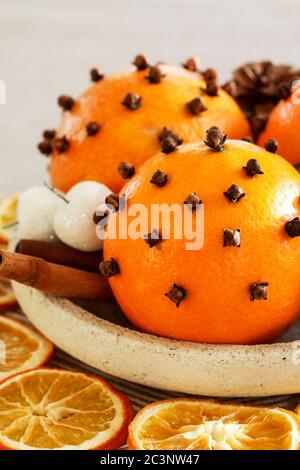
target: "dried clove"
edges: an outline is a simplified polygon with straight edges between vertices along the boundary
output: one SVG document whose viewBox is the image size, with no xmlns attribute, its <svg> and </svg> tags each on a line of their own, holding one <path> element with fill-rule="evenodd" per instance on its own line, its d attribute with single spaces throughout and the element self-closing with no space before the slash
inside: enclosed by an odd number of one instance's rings
<svg viewBox="0 0 300 470">
<path fill-rule="evenodd" d="M 125 162 L 121 162 L 118 168 L 118 170 L 123 179 L 130 179 L 135 173 L 135 167 L 131 163 L 124 161 Z"/>
<path fill-rule="evenodd" d="M 215 97 L 213 96 L 218 96 L 218 92 L 219 88 L 217 82 L 217 73 L 215 69 L 207 69 L 207 70 L 203 72 L 203 76 L 206 86 L 206 87 L 201 89 L 204 93 L 210 96 Z"/>
<path fill-rule="evenodd" d="M 256 175 L 260 175 L 264 174 L 262 170 L 261 172 L 261 168 L 259 162 L 255 159 L 250 159 L 247 163 L 243 168 L 246 172 L 249 177 L 252 178 Z"/>
<path fill-rule="evenodd" d="M 251 301 L 260 300 L 267 300 L 268 296 L 268 289 L 269 283 L 265 282 L 261 283 L 255 283 L 251 284 L 250 289 L 250 299 Z"/>
<path fill-rule="evenodd" d="M 187 197 L 184 202 L 184 204 L 192 206 L 191 207 L 191 209 L 193 212 L 197 210 L 199 206 L 200 205 L 202 204 L 202 200 L 199 197 L 196 192 L 191 192 Z"/>
<path fill-rule="evenodd" d="M 156 84 L 160 83 L 163 77 L 165 77 L 164 73 L 163 75 L 160 68 L 157 64 L 156 66 L 153 66 L 149 67 L 148 75 L 145 78 L 152 84 Z"/>
<path fill-rule="evenodd" d="M 118 194 L 111 193 L 113 194 L 108 195 L 105 200 L 105 203 L 110 206 L 117 212 L 119 210 L 120 206 L 120 198 Z"/>
<path fill-rule="evenodd" d="M 135 93 L 128 93 L 123 100 L 121 104 L 125 106 L 127 108 L 131 110 L 135 110 L 139 108 L 141 105 L 142 97 L 139 95 Z"/>
<path fill-rule="evenodd" d="M 230 246 L 235 247 L 240 247 L 240 229 L 235 230 L 225 229 L 224 230 L 224 241 L 223 246 L 226 247 Z"/>
<path fill-rule="evenodd" d="M 163 173 L 162 171 L 158 169 L 153 175 L 150 180 L 150 184 L 151 183 L 159 187 L 164 187 L 167 182 L 168 178 L 167 174 Z"/>
<path fill-rule="evenodd" d="M 118 264 L 114 258 L 110 258 L 109 260 L 105 260 L 100 263 L 99 268 L 101 274 L 107 278 L 113 277 L 114 276 L 120 273 L 120 269 Z"/>
<path fill-rule="evenodd" d="M 145 56 L 141 54 L 140 54 L 136 56 L 133 62 L 133 65 L 135 65 L 138 71 L 146 70 L 149 66 L 148 62 Z"/>
<path fill-rule="evenodd" d="M 224 147 L 224 144 L 227 138 L 227 135 L 222 132 L 218 127 L 214 126 L 212 127 L 206 131 L 206 139 L 204 142 L 207 146 L 213 150 L 218 151 L 223 151 Z"/>
<path fill-rule="evenodd" d="M 71 96 L 65 95 L 61 95 L 58 99 L 58 104 L 63 110 L 64 111 L 70 111 L 73 107 L 75 105 L 75 101 Z"/>
<path fill-rule="evenodd" d="M 59 152 L 57 153 L 62 153 L 67 151 L 69 149 L 70 145 L 70 143 L 66 136 L 61 136 L 63 137 L 60 137 L 53 139 L 51 143 L 52 147 L 53 150 Z"/>
<path fill-rule="evenodd" d="M 174 283 L 172 288 L 166 293 L 165 294 L 170 300 L 176 304 L 176 307 L 179 307 L 181 302 L 182 302 L 187 295 L 187 291 L 182 287 Z"/>
<path fill-rule="evenodd" d="M 201 97 L 196 97 L 186 104 L 187 108 L 193 115 L 197 115 L 206 110 L 208 110 L 207 109 Z"/>
<path fill-rule="evenodd" d="M 166 127 L 163 127 L 163 128 L 159 134 L 158 136 L 159 142 L 161 142 L 166 138 L 170 136 L 176 141 L 177 145 L 181 145 L 183 143 L 183 139 L 181 138 L 175 133 L 170 130 Z"/>
<path fill-rule="evenodd" d="M 104 77 L 104 73 L 103 75 L 102 71 L 97 68 L 92 68 L 90 71 L 90 75 L 91 81 L 95 82 L 95 83 L 103 79 Z"/>
<path fill-rule="evenodd" d="M 159 232 L 159 230 L 155 229 L 153 231 L 149 233 L 144 237 L 145 241 L 150 248 L 152 248 L 158 244 L 162 241 L 162 238 Z"/>
<path fill-rule="evenodd" d="M 48 129 L 43 132 L 43 138 L 46 140 L 53 140 L 55 138 L 56 132 L 55 130 L 48 130 Z"/>
<path fill-rule="evenodd" d="M 161 142 L 161 150 L 163 153 L 168 154 L 176 150 L 178 144 L 176 139 L 170 135 L 166 136 Z"/>
<path fill-rule="evenodd" d="M 276 139 L 268 139 L 264 144 L 264 146 L 265 150 L 271 153 L 277 153 L 278 149 L 279 149 L 279 145 Z"/>
<path fill-rule="evenodd" d="M 49 155 L 52 153 L 52 145 L 50 140 L 44 140 L 44 141 L 39 142 L 37 146 L 41 154 L 48 156 Z"/>
<path fill-rule="evenodd" d="M 285 224 L 285 228 L 286 232 L 290 238 L 294 238 L 300 236 L 300 218 L 298 217 L 297 217 L 289 221 Z"/>
<path fill-rule="evenodd" d="M 88 136 L 94 136 L 99 132 L 100 128 L 99 124 L 95 121 L 92 121 L 88 123 L 86 127 L 86 131 Z"/>
<path fill-rule="evenodd" d="M 231 202 L 235 203 L 241 200 L 246 195 L 243 191 L 241 187 L 235 184 L 233 184 L 223 193 L 225 197 L 229 199 Z"/>
<path fill-rule="evenodd" d="M 102 221 L 108 217 L 109 213 L 108 209 L 101 214 L 101 215 L 97 213 L 97 210 L 93 215 L 93 221 L 95 224 L 96 225 L 101 224 Z"/>
<path fill-rule="evenodd" d="M 200 67 L 200 61 L 198 57 L 194 56 L 189 58 L 182 64 L 184 68 L 192 72 L 195 72 L 199 71 Z"/>
</svg>

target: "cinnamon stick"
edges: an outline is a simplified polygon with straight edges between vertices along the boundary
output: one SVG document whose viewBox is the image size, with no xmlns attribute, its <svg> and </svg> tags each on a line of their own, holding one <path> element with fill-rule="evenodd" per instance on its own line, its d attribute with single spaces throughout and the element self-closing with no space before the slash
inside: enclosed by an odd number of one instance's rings
<svg viewBox="0 0 300 470">
<path fill-rule="evenodd" d="M 14 250 L 19 253 L 36 257 L 43 259 L 49 262 L 57 264 L 93 272 L 99 272 L 99 265 L 103 258 L 102 251 L 90 252 L 83 252 L 70 247 L 60 242 L 53 242 L 39 241 L 27 239 L 21 239 Z"/>
<path fill-rule="evenodd" d="M 13 253 L 6 250 L 0 250 L 0 277 L 16 281 L 55 296 L 80 299 L 106 302 L 112 298 L 110 289 L 106 279 L 100 274 L 98 274 L 47 262 L 42 259 L 17 253 Z"/>
</svg>

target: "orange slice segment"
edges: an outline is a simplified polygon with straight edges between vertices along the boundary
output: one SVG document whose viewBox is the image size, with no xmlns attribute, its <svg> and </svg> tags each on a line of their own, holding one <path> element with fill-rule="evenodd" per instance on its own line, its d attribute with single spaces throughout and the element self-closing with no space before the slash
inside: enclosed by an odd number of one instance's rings
<svg viewBox="0 0 300 470">
<path fill-rule="evenodd" d="M 0 384 L 0 448 L 4 448 L 20 450 L 57 449 L 63 450 L 116 449 L 126 441 L 128 426 L 133 414 L 132 408 L 127 398 L 102 379 L 95 376 L 88 376 L 82 373 L 50 369 L 39 369 L 25 372 L 9 379 Z"/>
<path fill-rule="evenodd" d="M 0 381 L 19 372 L 37 367 L 39 367 L 47 362 L 53 353 L 53 345 L 45 338 L 38 333 L 22 323 L 7 317 L 0 316 L 0 347 L 4 357 L 0 357 Z"/>
<path fill-rule="evenodd" d="M 137 415 L 131 424 L 129 430 L 129 445 L 130 449 L 147 450 L 295 450 L 299 448 L 300 440 L 300 420 L 294 413 L 276 408 L 263 408 L 196 400 L 190 399 L 179 399 L 160 402 L 144 407 Z"/>
<path fill-rule="evenodd" d="M 11 286 L 11 282 L 5 279 L 0 279 L 0 312 L 6 312 L 4 311 L 14 310 L 19 307 L 16 298 L 14 294 Z"/>
<path fill-rule="evenodd" d="M 12 228 L 3 229 L 3 227 L 9 226 L 16 222 L 17 214 L 18 199 L 18 195 L 14 194 L 9 196 L 5 198 L 0 201 L 0 245 L 7 246 L 14 230 L 13 226 Z"/>
</svg>

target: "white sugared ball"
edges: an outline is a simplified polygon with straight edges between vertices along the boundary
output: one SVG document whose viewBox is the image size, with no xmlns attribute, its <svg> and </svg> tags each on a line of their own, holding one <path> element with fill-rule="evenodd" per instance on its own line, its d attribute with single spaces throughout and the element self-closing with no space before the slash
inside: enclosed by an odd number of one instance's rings
<svg viewBox="0 0 300 470">
<path fill-rule="evenodd" d="M 60 206 L 66 205 L 67 204 L 47 188 L 43 186 L 37 186 L 24 191 L 20 196 L 17 215 L 18 225 L 17 235 L 19 239 L 31 239 L 39 241 L 50 241 L 56 239 L 56 238 L 53 226 L 53 216 Z"/>
<path fill-rule="evenodd" d="M 102 249 L 103 241 L 98 238 L 96 231 L 97 227 L 93 220 L 94 214 L 99 206 L 104 203 L 107 195 L 111 194 L 111 190 L 103 184 L 91 181 L 86 181 L 77 184 L 65 195 L 69 203 L 59 208 L 54 217 L 54 229 L 57 236 L 62 242 L 78 250 L 90 252 Z"/>
</svg>

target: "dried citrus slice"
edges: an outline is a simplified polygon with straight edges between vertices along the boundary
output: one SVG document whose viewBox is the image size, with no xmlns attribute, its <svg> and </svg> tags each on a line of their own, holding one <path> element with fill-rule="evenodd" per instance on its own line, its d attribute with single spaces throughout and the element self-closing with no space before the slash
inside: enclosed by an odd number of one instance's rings
<svg viewBox="0 0 300 470">
<path fill-rule="evenodd" d="M 37 332 L 20 322 L 7 317 L 0 316 L 0 334 L 1 350 L 5 351 L 5 357 L 0 359 L 0 381 L 18 373 L 27 370 L 37 367 L 39 367 L 47 362 L 52 355 L 54 349 L 52 343 L 42 336 Z"/>
<path fill-rule="evenodd" d="M 300 438 L 300 420 L 294 413 L 277 408 L 265 408 L 244 406 L 237 404 L 222 404 L 217 402 L 188 399 L 174 399 L 155 403 L 144 408 L 139 412 L 131 424 L 129 430 L 129 445 L 130 449 L 147 450 L 259 450 L 295 450 L 299 448 Z"/>
<path fill-rule="evenodd" d="M 11 235 L 14 229 L 12 228 L 3 229 L 3 228 L 11 225 L 16 222 L 17 214 L 18 199 L 18 195 L 14 194 L 9 196 L 5 198 L 0 201 L 0 245 L 7 246 L 10 240 Z"/>
<path fill-rule="evenodd" d="M 11 282 L 5 279 L 0 278 L 0 312 L 4 312 L 9 310 L 13 310 L 17 308 L 18 304 L 16 298 L 14 294 L 11 286 Z"/>
<path fill-rule="evenodd" d="M 133 414 L 131 405 L 127 398 L 117 391 L 102 378 L 69 371 L 50 369 L 39 369 L 25 372 L 8 379 L 0 384 L 0 448 L 23 450 L 60 449 L 61 450 L 116 449 L 126 441 L 128 426 Z"/>
</svg>

